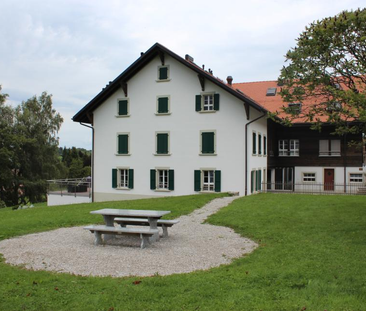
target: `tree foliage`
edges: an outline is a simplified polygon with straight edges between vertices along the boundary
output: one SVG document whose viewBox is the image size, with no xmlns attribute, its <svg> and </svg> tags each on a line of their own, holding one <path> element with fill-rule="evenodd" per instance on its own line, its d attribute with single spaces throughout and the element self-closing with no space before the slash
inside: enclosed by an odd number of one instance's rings
<svg viewBox="0 0 366 311">
<path fill-rule="evenodd" d="M 359 9 L 355 11 L 344 11 L 336 16 L 327 18 L 311 23 L 297 39 L 297 46 L 289 50 L 286 55 L 286 60 L 290 63 L 282 69 L 278 82 L 283 84 L 281 95 L 286 103 L 303 103 L 301 114 L 290 114 L 288 109 L 283 109 L 288 114 L 284 121 L 290 122 L 299 117 L 305 122 L 312 122 L 315 128 L 320 128 L 322 122 L 328 122 L 335 125 L 337 134 L 362 132 L 366 132 L 366 9 Z"/>
<path fill-rule="evenodd" d="M 59 153 L 62 158 L 62 163 L 66 166 L 68 170 L 67 177 L 70 178 L 81 178 L 86 177 L 91 175 L 91 151 L 86 150 L 82 148 L 77 148 L 75 147 L 69 148 L 63 147 L 65 148 L 59 148 Z"/>
<path fill-rule="evenodd" d="M 38 202 L 44 200 L 47 188 L 47 184 L 46 180 L 56 178 L 64 174 L 65 169 L 58 157 L 58 139 L 57 134 L 63 121 L 62 116 L 52 108 L 52 96 L 44 92 L 37 99 L 36 95 L 14 108 L 5 104 L 7 94 L 0 94 L 0 199 L 4 201 L 7 205 L 15 205 L 20 203 L 24 203 L 28 200 L 32 202 Z"/>
</svg>

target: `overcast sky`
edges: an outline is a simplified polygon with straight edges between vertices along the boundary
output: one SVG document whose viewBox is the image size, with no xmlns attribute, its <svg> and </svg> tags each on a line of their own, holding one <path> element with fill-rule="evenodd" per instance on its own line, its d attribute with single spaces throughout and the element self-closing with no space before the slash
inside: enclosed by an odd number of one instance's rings
<svg viewBox="0 0 366 311">
<path fill-rule="evenodd" d="M 212 69 L 215 76 L 225 79 L 231 74 L 236 82 L 276 80 L 284 63 L 284 56 L 288 49 L 296 45 L 296 38 L 312 21 L 335 15 L 343 11 L 365 7 L 365 0 L 220 0 L 186 0 L 182 1 L 166 0 L 61 0 L 0 0 L 0 83 L 4 92 L 9 94 L 8 103 L 15 105 L 45 91 L 53 95 L 54 108 L 65 118 L 59 136 L 61 146 L 91 149 L 91 130 L 71 121 L 72 117 L 86 104 L 110 81 L 114 79 L 140 56 L 140 52 L 148 50 L 156 41 L 183 57 L 187 54 L 193 56 L 196 63 Z"/>
</svg>

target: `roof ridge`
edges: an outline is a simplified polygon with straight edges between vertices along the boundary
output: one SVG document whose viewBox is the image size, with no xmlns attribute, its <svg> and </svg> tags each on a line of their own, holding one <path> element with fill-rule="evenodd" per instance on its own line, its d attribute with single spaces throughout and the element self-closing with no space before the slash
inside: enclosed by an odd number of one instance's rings
<svg viewBox="0 0 366 311">
<path fill-rule="evenodd" d="M 257 83 L 272 82 L 277 82 L 277 80 L 265 80 L 261 81 L 257 81 L 243 82 L 239 82 L 233 83 L 233 85 L 240 84 L 244 84 Z"/>
</svg>

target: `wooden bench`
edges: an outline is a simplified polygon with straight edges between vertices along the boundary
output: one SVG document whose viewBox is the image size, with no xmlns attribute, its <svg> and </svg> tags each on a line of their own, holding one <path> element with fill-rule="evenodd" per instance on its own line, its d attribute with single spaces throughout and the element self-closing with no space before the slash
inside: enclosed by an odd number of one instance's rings
<svg viewBox="0 0 366 311">
<path fill-rule="evenodd" d="M 148 219 L 140 218 L 125 218 L 117 217 L 113 220 L 117 223 L 122 227 L 126 227 L 126 225 L 128 225 L 149 226 L 149 224 Z M 160 219 L 156 222 L 158 227 L 162 227 L 163 231 L 163 237 L 168 237 L 168 232 L 167 228 L 170 227 L 179 222 L 178 220 L 164 220 Z"/>
<path fill-rule="evenodd" d="M 140 248 L 144 248 L 150 243 L 149 238 L 158 233 L 158 229 L 142 228 L 132 228 L 116 227 L 101 225 L 91 225 L 83 228 L 89 230 L 95 235 L 95 240 L 94 244 L 97 245 L 101 244 L 103 241 L 101 235 L 104 234 L 108 234 L 139 235 L 141 239 Z"/>
</svg>

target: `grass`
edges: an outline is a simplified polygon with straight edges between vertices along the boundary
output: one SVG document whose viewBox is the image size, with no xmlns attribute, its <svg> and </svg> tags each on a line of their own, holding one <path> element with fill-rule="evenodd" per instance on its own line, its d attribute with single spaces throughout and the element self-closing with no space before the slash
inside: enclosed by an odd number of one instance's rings
<svg viewBox="0 0 366 311">
<path fill-rule="evenodd" d="M 188 274 L 166 276 L 115 278 L 82 277 L 38 271 L 29 271 L 0 262 L 0 310 L 306 310 L 366 310 L 366 201 L 364 196 L 323 196 L 264 194 L 239 199 L 209 218 L 210 223 L 231 227 L 237 232 L 256 241 L 261 246 L 251 254 L 236 260 L 230 265 Z M 18 211 L 0 210 L 0 225 L 2 238 L 65 226 L 70 226 L 100 221 L 96 215 L 86 215 L 97 206 L 90 204 L 76 206 L 54 207 Z M 201 196 L 185 197 L 97 204 L 100 207 L 107 207 L 155 209 L 172 209 L 172 218 L 185 214 L 209 201 L 213 197 Z"/>
</svg>

